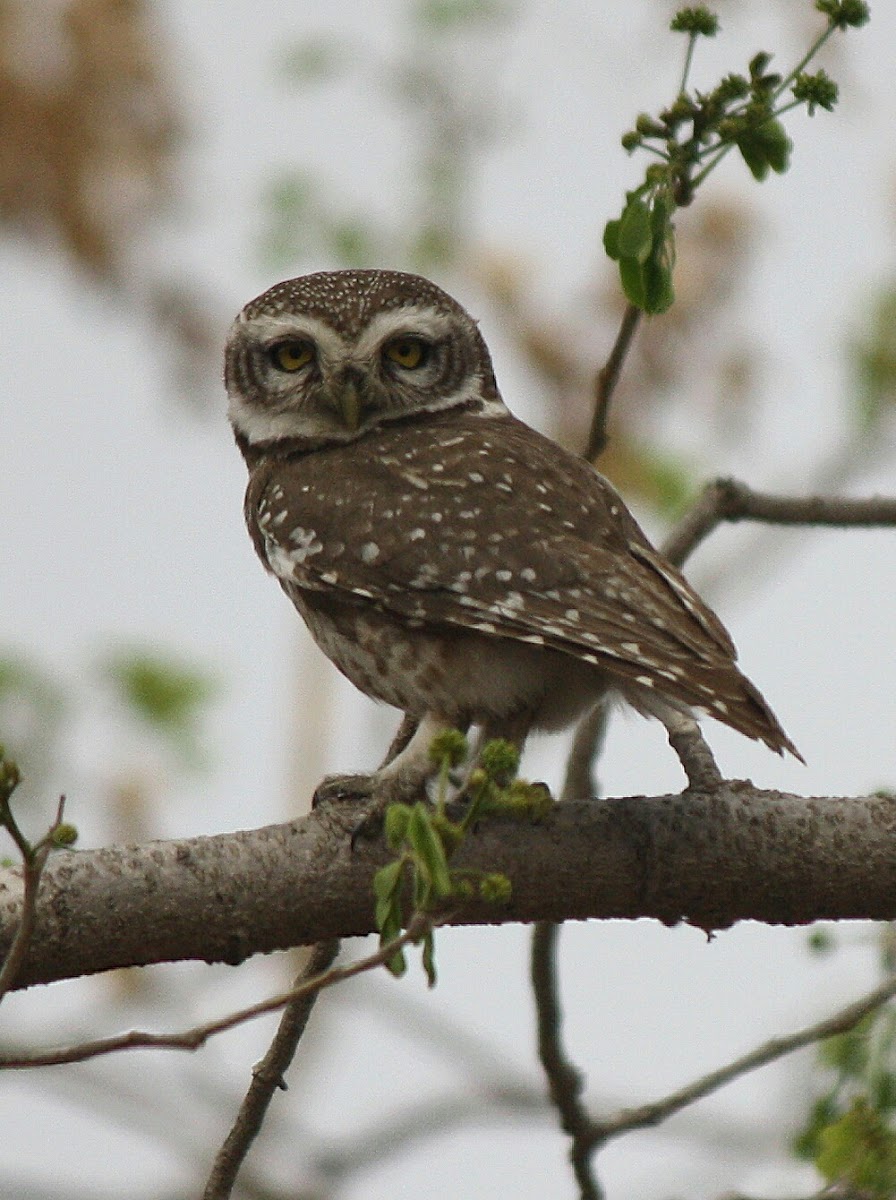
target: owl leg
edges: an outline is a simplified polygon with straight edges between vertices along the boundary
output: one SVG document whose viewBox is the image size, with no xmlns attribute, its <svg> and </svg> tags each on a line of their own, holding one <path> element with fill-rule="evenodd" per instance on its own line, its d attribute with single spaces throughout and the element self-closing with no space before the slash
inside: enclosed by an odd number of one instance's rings
<svg viewBox="0 0 896 1200">
<path fill-rule="evenodd" d="M 381 770 L 391 762 L 405 749 L 419 725 L 419 719 L 406 711 L 379 768 Z"/>
<path fill-rule="evenodd" d="M 415 721 L 413 731 L 398 751 L 386 760 L 375 776 L 386 785 L 386 790 L 397 784 L 402 790 L 409 789 L 411 796 L 425 786 L 426 781 L 435 773 L 436 767 L 430 756 L 430 748 L 434 738 L 439 734 L 455 727 L 455 722 L 437 715 L 428 713 L 418 721 L 406 715 L 390 750 L 390 754 L 406 729 L 406 722 Z"/>
<path fill-rule="evenodd" d="M 510 742 L 521 755 L 529 733 L 534 722 L 534 714 L 526 709 L 509 717 L 485 722 L 482 726 L 473 757 L 473 764 L 477 761 L 483 747 L 493 740 L 500 739 Z"/>
<path fill-rule="evenodd" d="M 665 726 L 670 744 L 677 754 L 688 780 L 688 788 L 696 791 L 713 791 L 722 783 L 723 777 L 695 719 L 671 708 L 656 714 Z"/>
</svg>

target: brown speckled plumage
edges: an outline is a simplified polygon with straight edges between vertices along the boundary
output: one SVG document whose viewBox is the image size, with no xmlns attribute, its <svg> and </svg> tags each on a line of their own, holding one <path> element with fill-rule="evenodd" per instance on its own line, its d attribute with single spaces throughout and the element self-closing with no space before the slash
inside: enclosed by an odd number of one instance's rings
<svg viewBox="0 0 896 1200">
<path fill-rule="evenodd" d="M 734 646 L 722 625 L 676 570 L 652 548 L 615 490 L 591 468 L 510 415 L 499 400 L 486 345 L 464 310 L 430 282 L 401 273 L 356 271 L 317 275 L 282 283 L 245 307 L 228 342 L 227 377 L 233 427 L 251 470 L 245 513 L 259 555 L 293 601 L 325 653 L 365 694 L 441 723 L 557 727 L 568 723 L 613 689 L 642 711 L 658 716 L 702 710 L 778 751 L 794 748 L 757 690 L 736 667 Z M 314 342 L 314 363 L 285 379 L 270 366 L 271 348 L 287 338 Z M 383 347 L 408 336 L 427 341 L 424 369 L 396 370 Z M 339 407 L 346 378 L 361 400 L 357 428 L 347 428 Z"/>
</svg>

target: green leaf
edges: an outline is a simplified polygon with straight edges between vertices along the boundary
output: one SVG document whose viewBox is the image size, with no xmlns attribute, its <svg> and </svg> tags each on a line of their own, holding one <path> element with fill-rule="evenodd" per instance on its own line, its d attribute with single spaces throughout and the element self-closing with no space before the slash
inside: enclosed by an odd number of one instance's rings
<svg viewBox="0 0 896 1200">
<path fill-rule="evenodd" d="M 737 147 L 754 177 L 760 181 L 766 178 L 769 168 L 779 174 L 785 172 L 788 168 L 792 143 L 780 121 L 774 118 L 770 118 L 760 124 L 748 126 L 736 139 Z"/>
<path fill-rule="evenodd" d="M 832 1095 L 827 1095 L 814 1102 L 807 1124 L 795 1139 L 793 1144 L 794 1152 L 797 1156 L 805 1160 L 814 1162 L 819 1150 L 819 1136 L 821 1131 L 837 1119 L 839 1110 Z"/>
<path fill-rule="evenodd" d="M 851 1030 L 828 1038 L 820 1044 L 819 1055 L 823 1064 L 832 1068 L 849 1078 L 860 1078 L 868 1068 L 870 1050 L 869 1037 L 875 1014 L 870 1014 L 865 1017 Z"/>
<path fill-rule="evenodd" d="M 627 299 L 639 308 L 645 309 L 647 302 L 646 286 L 643 267 L 637 260 L 625 257 L 619 260 L 620 281 Z"/>
<path fill-rule="evenodd" d="M 415 854 L 421 874 L 425 874 L 426 880 L 432 887 L 436 895 L 444 897 L 452 894 L 452 885 L 446 856 L 443 845 L 431 822 L 429 810 L 421 801 L 413 806 L 408 826 L 407 839 Z"/>
<path fill-rule="evenodd" d="M 216 687 L 209 675 L 183 663 L 150 653 L 138 651 L 116 655 L 107 664 L 107 674 L 122 692 L 125 701 L 139 718 L 167 732 L 189 733 L 201 709 L 215 693 Z"/>
<path fill-rule="evenodd" d="M 840 1119 L 820 1132 L 816 1167 L 828 1181 L 868 1190 L 870 1196 L 884 1200 L 890 1200 L 896 1188 L 896 1136 L 864 1100 L 858 1099 Z"/>
<path fill-rule="evenodd" d="M 758 181 L 763 181 L 768 174 L 769 166 L 762 144 L 755 137 L 755 130 L 746 130 L 736 138 L 737 148 L 754 178 Z"/>
<path fill-rule="evenodd" d="M 885 1072 L 874 1083 L 872 1100 L 875 1108 L 882 1113 L 896 1112 L 896 1074 L 889 1072 Z"/>
<path fill-rule="evenodd" d="M 643 264 L 649 256 L 653 245 L 653 234 L 651 224 L 651 214 L 648 206 L 639 196 L 633 196 L 627 203 L 620 220 L 618 234 L 618 249 L 620 258 L 632 258 Z"/>
<path fill-rule="evenodd" d="M 411 813 L 411 807 L 402 803 L 393 803 L 388 806 L 385 813 L 384 826 L 385 837 L 388 845 L 394 851 L 400 850 L 407 836 L 407 831 Z"/>
<path fill-rule="evenodd" d="M 653 256 L 644 264 L 643 273 L 645 301 L 643 307 L 646 313 L 654 315 L 664 312 L 671 306 L 674 300 L 674 293 L 671 268 L 662 256 Z"/>
<path fill-rule="evenodd" d="M 607 221 L 604 229 L 603 240 L 603 245 L 606 253 L 611 259 L 616 260 L 620 259 L 619 238 L 619 229 L 622 221 L 618 218 Z"/>
<path fill-rule="evenodd" d="M 386 968 L 394 976 L 398 978 L 405 974 L 407 967 L 405 955 L 403 950 L 398 950 L 395 955 L 386 962 Z"/>
<path fill-rule="evenodd" d="M 375 922 L 381 936 L 381 941 L 388 941 L 400 932 L 402 923 L 401 900 L 401 890 L 403 871 L 405 864 L 405 859 L 398 859 L 377 871 L 372 882 L 375 899 Z"/>
<path fill-rule="evenodd" d="M 807 940 L 807 945 L 810 952 L 815 955 L 822 956 L 832 953 L 836 948 L 836 940 L 831 930 L 822 926 L 818 926 L 809 933 Z"/>
<path fill-rule="evenodd" d="M 404 859 L 397 859 L 378 870 L 374 875 L 373 888 L 375 898 L 379 900 L 390 898 L 400 884 L 404 863 Z"/>
<path fill-rule="evenodd" d="M 437 977 L 435 959 L 435 949 L 433 932 L 430 928 L 423 937 L 422 965 L 427 976 L 428 984 L 430 988 L 434 987 L 437 981 Z"/>
<path fill-rule="evenodd" d="M 761 125 L 757 131 L 765 148 L 767 160 L 771 169 L 777 173 L 783 173 L 788 169 L 792 146 L 792 142 L 781 122 L 773 118 Z"/>
</svg>

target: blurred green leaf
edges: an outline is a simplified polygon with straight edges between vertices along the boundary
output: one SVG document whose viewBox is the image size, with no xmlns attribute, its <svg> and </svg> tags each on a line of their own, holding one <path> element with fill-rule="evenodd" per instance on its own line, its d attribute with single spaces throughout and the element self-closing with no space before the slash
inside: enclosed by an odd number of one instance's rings
<svg viewBox="0 0 896 1200">
<path fill-rule="evenodd" d="M 780 121 L 774 118 L 770 118 L 758 125 L 749 124 L 735 139 L 739 151 L 755 179 L 761 181 L 765 179 L 770 169 L 777 173 L 783 173 L 788 169 L 792 143 Z"/>
<path fill-rule="evenodd" d="M 819 1151 L 815 1161 L 816 1167 L 829 1182 L 864 1189 L 869 1197 L 891 1200 L 896 1190 L 896 1136 L 864 1100 L 858 1098 L 841 1118 L 821 1131 L 819 1135 Z"/>
<path fill-rule="evenodd" d="M 434 932 L 429 928 L 424 936 L 423 941 L 422 964 L 427 977 L 428 987 L 434 987 L 437 981 L 437 976 L 435 959 Z"/>
<path fill-rule="evenodd" d="M 361 218 L 345 217 L 331 222 L 324 228 L 323 232 L 329 245 L 330 253 L 340 262 L 346 266 L 355 267 L 371 266 L 376 262 L 377 256 L 372 226 Z"/>
<path fill-rule="evenodd" d="M 291 48 L 281 59 L 281 71 L 292 80 L 301 84 L 325 82 L 333 78 L 350 63 L 352 50 L 348 43 L 335 37 L 318 37 L 305 40 Z"/>
<path fill-rule="evenodd" d="M 873 430 L 881 419 L 896 406 L 896 286 L 889 285 L 872 298 L 868 315 L 862 323 L 869 333 L 853 348 L 852 357 L 858 380 L 856 392 L 858 418 L 861 429 L 865 432 Z"/>
<path fill-rule="evenodd" d="M 844 1077 L 860 1077 L 867 1068 L 869 1061 L 869 1036 L 877 1016 L 875 1012 L 864 1017 L 852 1030 L 828 1038 L 820 1044 L 819 1055 L 823 1064 L 836 1070 Z"/>
<path fill-rule="evenodd" d="M 416 0 L 413 10 L 413 17 L 418 24 L 435 31 L 448 31 L 457 27 L 477 22 L 501 20 L 507 16 L 510 10 L 509 6 L 501 0 Z"/>
<path fill-rule="evenodd" d="M 820 926 L 813 929 L 807 937 L 807 944 L 810 952 L 818 956 L 823 956 L 832 953 L 836 947 L 836 939 L 829 929 Z"/>
<path fill-rule="evenodd" d="M 110 658 L 106 665 L 107 676 L 116 687 L 126 705 L 137 718 L 167 734 L 192 734 L 203 708 L 217 692 L 217 684 L 207 672 L 160 654 L 141 651 L 124 651 Z"/>
</svg>

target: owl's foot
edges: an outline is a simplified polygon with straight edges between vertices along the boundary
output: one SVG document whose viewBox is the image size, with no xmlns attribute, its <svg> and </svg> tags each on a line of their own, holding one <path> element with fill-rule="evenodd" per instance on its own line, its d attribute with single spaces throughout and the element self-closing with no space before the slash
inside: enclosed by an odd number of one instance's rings
<svg viewBox="0 0 896 1200">
<path fill-rule="evenodd" d="M 426 780 L 417 773 L 404 772 L 395 774 L 383 773 L 327 776 L 316 789 L 312 802 L 312 808 L 331 803 L 350 803 L 359 806 L 359 819 L 352 829 L 351 842 L 353 848 L 358 841 L 376 838 L 381 832 L 386 810 L 393 803 L 412 804 L 421 799 L 426 799 Z"/>
<path fill-rule="evenodd" d="M 376 788 L 377 780 L 376 774 L 334 774 L 324 778 L 315 790 L 312 800 L 312 809 L 331 802 L 347 802 L 358 803 L 370 800 Z"/>
</svg>

